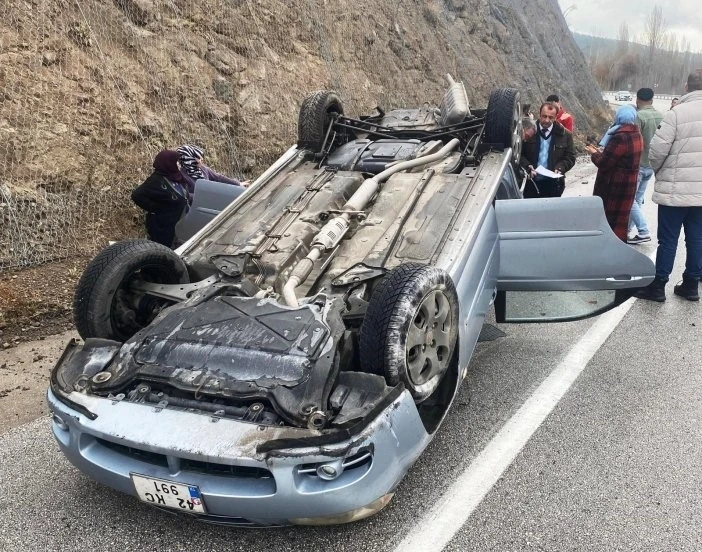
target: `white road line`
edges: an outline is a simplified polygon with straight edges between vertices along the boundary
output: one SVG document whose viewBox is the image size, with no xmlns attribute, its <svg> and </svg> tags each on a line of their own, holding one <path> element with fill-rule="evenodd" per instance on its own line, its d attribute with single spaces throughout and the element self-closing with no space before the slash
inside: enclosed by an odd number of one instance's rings
<svg viewBox="0 0 702 552">
<path fill-rule="evenodd" d="M 623 318 L 634 303 L 635 299 L 630 299 L 622 305 L 600 316 L 564 359 L 525 402 L 451 486 L 428 513 L 400 543 L 395 550 L 399 552 L 429 552 L 442 550 L 461 528 L 486 495 L 510 465 L 524 446 L 566 393 L 594 355 Z"/>
</svg>

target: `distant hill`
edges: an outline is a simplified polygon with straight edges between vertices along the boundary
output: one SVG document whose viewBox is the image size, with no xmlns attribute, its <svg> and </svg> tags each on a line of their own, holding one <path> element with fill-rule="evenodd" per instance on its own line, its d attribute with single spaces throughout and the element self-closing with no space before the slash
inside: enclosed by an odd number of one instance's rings
<svg viewBox="0 0 702 552">
<path fill-rule="evenodd" d="M 594 50 L 607 54 L 615 52 L 619 41 L 615 39 L 604 38 L 591 35 L 574 32 L 572 34 L 577 45 L 581 50 L 587 59 L 590 53 Z"/>
<path fill-rule="evenodd" d="M 594 51 L 601 55 L 611 54 L 615 52 L 619 43 L 618 39 L 605 38 L 576 32 L 572 32 L 573 37 L 576 44 L 583 53 L 586 59 L 589 59 L 590 54 Z M 641 55 L 647 52 L 647 46 L 640 43 L 630 42 L 630 50 L 634 53 Z M 693 65 L 697 67 L 702 67 L 702 53 L 690 53 L 693 60 Z"/>
<path fill-rule="evenodd" d="M 702 54 L 698 53 L 663 50 L 656 51 L 653 62 L 649 61 L 649 51 L 646 45 L 634 42 L 629 43 L 622 55 L 619 39 L 604 38 L 581 33 L 573 32 L 574 41 L 583 54 L 593 75 L 603 90 L 615 90 L 621 88 L 635 88 L 639 86 L 653 86 L 658 93 L 681 94 L 687 76 L 690 72 L 702 70 Z"/>
</svg>

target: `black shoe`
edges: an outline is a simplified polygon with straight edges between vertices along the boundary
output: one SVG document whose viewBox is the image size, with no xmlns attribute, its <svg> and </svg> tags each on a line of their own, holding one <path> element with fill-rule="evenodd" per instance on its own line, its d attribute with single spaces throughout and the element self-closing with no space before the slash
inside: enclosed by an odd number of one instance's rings
<svg viewBox="0 0 702 552">
<path fill-rule="evenodd" d="M 698 280 L 688 277 L 683 274 L 683 279 L 682 283 L 674 286 L 674 293 L 679 296 L 691 301 L 699 301 Z"/>
<path fill-rule="evenodd" d="M 656 277 L 650 284 L 634 293 L 634 296 L 638 298 L 659 302 L 663 302 L 666 300 L 665 289 L 666 282 Z"/>
<path fill-rule="evenodd" d="M 627 243 L 630 244 L 634 244 L 634 245 L 652 241 L 651 240 L 651 236 L 643 236 L 637 235 L 627 239 Z"/>
</svg>

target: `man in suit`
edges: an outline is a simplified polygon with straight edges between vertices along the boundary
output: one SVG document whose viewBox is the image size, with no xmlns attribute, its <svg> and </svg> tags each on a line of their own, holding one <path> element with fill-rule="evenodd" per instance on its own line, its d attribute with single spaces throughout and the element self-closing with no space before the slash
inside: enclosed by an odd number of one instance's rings
<svg viewBox="0 0 702 552">
<path fill-rule="evenodd" d="M 524 198 L 561 197 L 565 187 L 565 179 L 563 175 L 574 166 L 576 157 L 572 134 L 556 121 L 558 110 L 554 104 L 547 102 L 540 106 L 537 131 L 534 135 L 524 140 L 522 147 L 522 153 L 520 164 L 527 173 L 529 177 L 524 189 Z M 540 166 L 560 175 L 554 178 L 538 174 L 535 169 Z"/>
</svg>

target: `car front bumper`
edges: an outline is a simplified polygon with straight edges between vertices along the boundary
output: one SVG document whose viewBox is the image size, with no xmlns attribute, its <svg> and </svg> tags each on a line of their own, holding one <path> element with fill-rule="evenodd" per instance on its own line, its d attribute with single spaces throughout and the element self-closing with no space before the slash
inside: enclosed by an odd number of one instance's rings
<svg viewBox="0 0 702 552">
<path fill-rule="evenodd" d="M 47 399 L 53 414 L 52 429 L 62 451 L 78 469 L 100 482 L 121 492 L 137 496 L 131 473 L 199 487 L 207 514 L 191 514 L 205 521 L 238 525 L 273 525 L 342 523 L 371 515 L 388 503 L 396 486 L 430 440 L 410 394 L 404 390 L 357 434 L 338 442 L 309 446 L 311 431 L 294 428 L 272 427 L 185 411 L 89 396 L 73 392 L 63 402 L 49 389 Z M 341 473 L 334 479 L 323 479 L 314 467 L 331 464 Z M 284 448 L 268 448 L 267 452 L 260 452 L 262 445 L 273 441 L 283 444 Z"/>
</svg>

